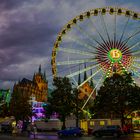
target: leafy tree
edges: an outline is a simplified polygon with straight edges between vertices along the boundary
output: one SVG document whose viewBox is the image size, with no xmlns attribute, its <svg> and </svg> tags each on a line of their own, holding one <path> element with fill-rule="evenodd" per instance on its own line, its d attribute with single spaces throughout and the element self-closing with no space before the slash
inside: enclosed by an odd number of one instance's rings
<svg viewBox="0 0 140 140">
<path fill-rule="evenodd" d="M 63 130 L 66 126 L 65 125 L 66 117 L 69 116 L 73 109 L 73 100 L 72 87 L 70 82 L 68 78 L 64 77 L 65 78 L 59 77 L 55 77 L 53 81 L 53 86 L 56 88 L 52 91 L 51 96 L 52 97 L 48 98 L 49 105 L 45 108 L 47 108 L 46 113 L 48 113 L 50 116 L 53 112 L 57 112 L 59 115 L 60 120 L 63 122 L 62 128 Z"/>
<path fill-rule="evenodd" d="M 81 93 L 80 89 L 74 88 L 73 91 L 74 95 L 74 99 L 73 101 L 75 106 L 74 107 L 73 112 L 76 117 L 76 126 L 78 126 L 79 119 L 87 119 L 92 118 L 92 114 L 91 110 L 93 107 L 93 99 L 89 99 L 89 101 L 88 98 L 90 97 L 85 95 L 83 98 L 79 98 L 80 93 Z M 86 105 L 85 105 L 83 109 L 83 105 L 86 103 Z M 88 100 L 87 104 L 86 102 L 87 100 Z M 84 92 L 83 90 L 82 92 Z"/>
<path fill-rule="evenodd" d="M 20 120 L 25 121 L 23 120 L 28 120 L 29 118 L 32 114 L 32 108 L 30 103 L 29 102 L 30 96 L 26 93 L 21 92 L 23 91 L 17 90 L 19 91 L 14 91 L 12 94 L 11 100 L 10 103 L 10 109 L 11 115 L 13 115 L 15 117 L 16 121 Z"/>
<path fill-rule="evenodd" d="M 11 114 L 10 115 L 9 105 L 7 103 L 3 103 L 5 104 L 0 105 L 0 116 L 3 117 L 10 116 Z"/>
<path fill-rule="evenodd" d="M 96 117 L 104 117 L 109 118 L 116 117 L 121 118 L 122 124 L 123 126 L 125 117 L 131 113 L 131 112 L 140 108 L 140 88 L 134 83 L 132 78 L 131 75 L 132 74 L 123 74 L 125 75 L 114 74 L 112 77 L 106 78 L 103 84 L 100 88 L 94 104 L 94 111 L 96 115 Z"/>
<path fill-rule="evenodd" d="M 74 96 L 73 102 L 74 108 L 73 109 L 73 113 L 76 117 L 76 125 L 78 128 L 79 124 L 79 119 L 83 119 L 84 117 L 83 110 L 81 109 L 84 103 L 84 100 L 83 99 L 79 99 L 79 95 L 80 93 L 78 89 L 76 88 L 74 88 L 73 91 L 73 98 Z"/>
<path fill-rule="evenodd" d="M 49 121 L 47 120 L 51 118 L 50 117 L 53 113 L 54 112 L 52 106 L 49 102 L 51 102 L 52 98 L 50 97 L 48 97 L 48 101 L 47 105 L 43 106 L 44 110 L 45 117 L 45 121 Z"/>
</svg>

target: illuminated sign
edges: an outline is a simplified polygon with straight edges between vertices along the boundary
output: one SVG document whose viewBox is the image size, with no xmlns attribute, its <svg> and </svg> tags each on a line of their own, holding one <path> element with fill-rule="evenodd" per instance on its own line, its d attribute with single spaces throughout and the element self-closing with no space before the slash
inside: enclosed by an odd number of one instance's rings
<svg viewBox="0 0 140 140">
<path fill-rule="evenodd" d="M 108 54 L 109 59 L 114 62 L 120 61 L 122 58 L 122 54 L 120 50 L 118 49 L 111 49 Z"/>
</svg>

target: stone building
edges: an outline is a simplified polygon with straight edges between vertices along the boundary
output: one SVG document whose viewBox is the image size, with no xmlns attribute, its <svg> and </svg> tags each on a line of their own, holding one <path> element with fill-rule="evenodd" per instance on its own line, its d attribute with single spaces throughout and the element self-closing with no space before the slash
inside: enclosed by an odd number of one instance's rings
<svg viewBox="0 0 140 140">
<path fill-rule="evenodd" d="M 89 97 L 91 93 L 92 93 L 92 94 L 91 98 L 94 99 L 95 99 L 96 95 L 96 89 L 95 91 L 94 88 L 94 86 L 92 78 L 91 77 L 90 81 L 87 82 L 82 85 L 79 89 L 80 93 L 78 97 L 80 98 L 78 99 L 84 99 Z M 87 78 L 87 74 L 88 73 L 84 72 L 83 82 L 87 80 L 88 76 Z M 78 84 L 79 86 L 82 82 L 81 81 L 81 76 L 79 73 L 78 80 Z M 91 70 L 91 74 L 92 76 L 92 72 Z M 93 89 L 94 91 L 93 93 Z M 86 66 L 85 67 L 86 69 Z"/>
<path fill-rule="evenodd" d="M 32 80 L 31 80 L 24 78 L 16 84 L 15 84 L 13 88 L 13 92 L 20 92 L 24 94 L 28 94 L 31 97 L 35 97 L 36 101 L 38 102 L 42 102 L 47 101 L 48 89 L 48 81 L 46 79 L 46 75 L 44 71 L 44 75 L 41 71 L 41 66 L 40 64 L 39 69 L 37 73 L 34 73 L 33 78 Z"/>
</svg>

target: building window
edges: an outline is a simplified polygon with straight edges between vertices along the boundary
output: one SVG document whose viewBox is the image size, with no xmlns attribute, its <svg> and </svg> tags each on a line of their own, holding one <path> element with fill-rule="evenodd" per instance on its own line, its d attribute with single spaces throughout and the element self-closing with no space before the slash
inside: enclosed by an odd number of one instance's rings
<svg viewBox="0 0 140 140">
<path fill-rule="evenodd" d="M 90 121 L 90 126 L 94 126 L 94 121 Z"/>
<path fill-rule="evenodd" d="M 100 121 L 100 125 L 102 126 L 106 124 L 105 123 L 104 121 Z"/>
</svg>

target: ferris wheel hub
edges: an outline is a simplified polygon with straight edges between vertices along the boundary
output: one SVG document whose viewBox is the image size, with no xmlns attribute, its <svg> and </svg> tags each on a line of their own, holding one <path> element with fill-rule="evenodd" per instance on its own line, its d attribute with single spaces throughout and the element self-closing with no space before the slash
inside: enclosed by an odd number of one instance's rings
<svg viewBox="0 0 140 140">
<path fill-rule="evenodd" d="M 108 56 L 112 63 L 113 62 L 119 62 L 122 58 L 122 53 L 119 49 L 115 48 L 112 49 L 108 52 Z"/>
</svg>

